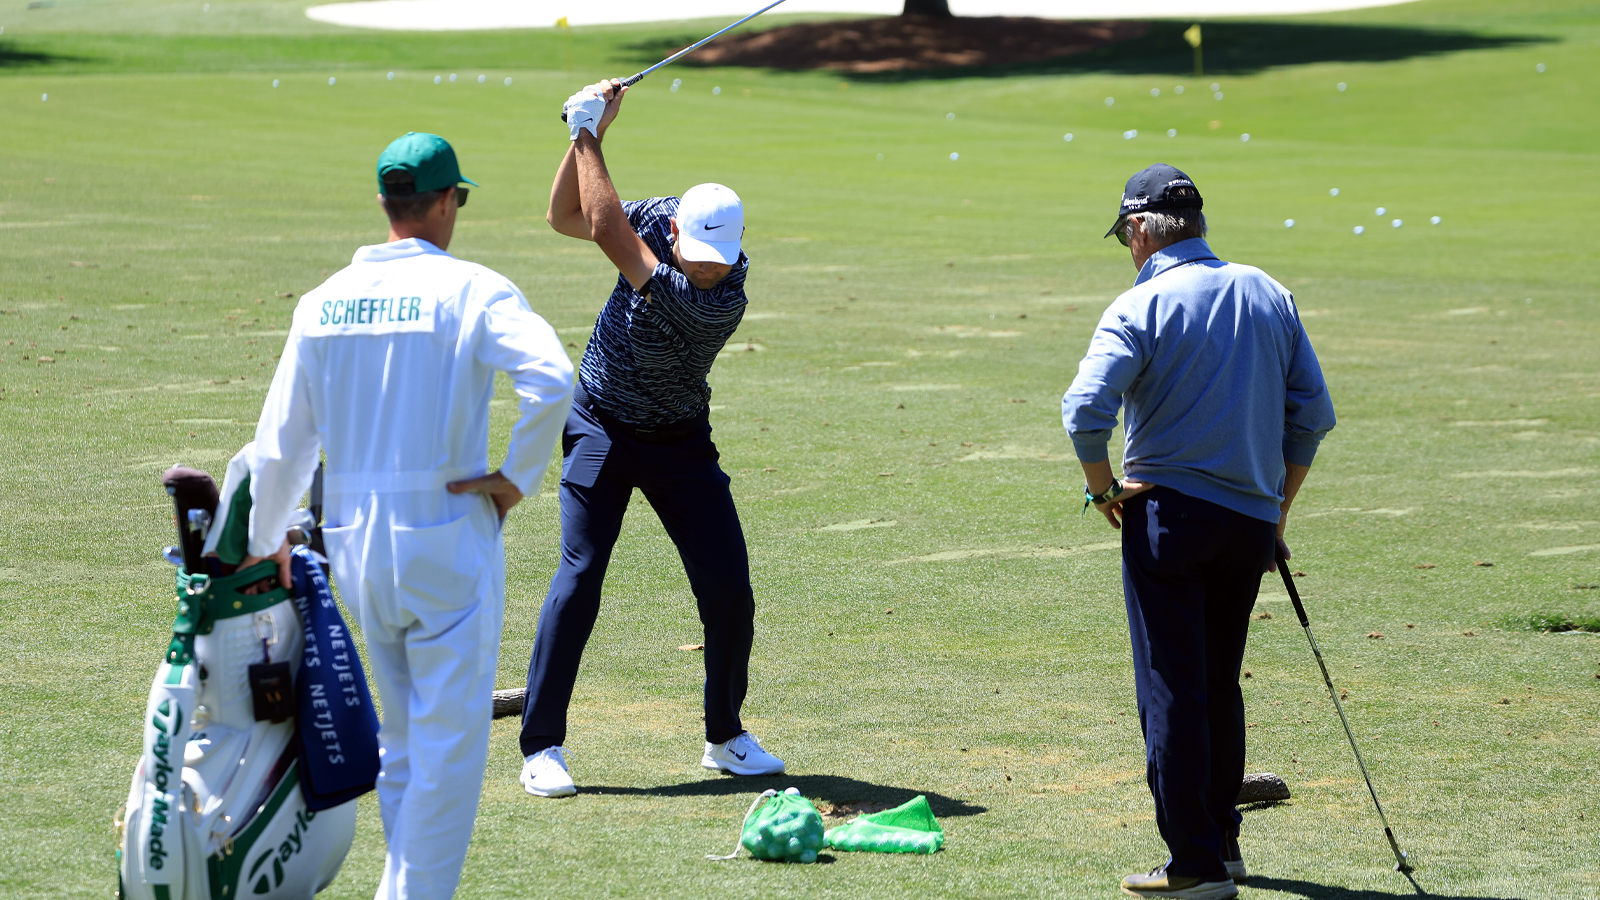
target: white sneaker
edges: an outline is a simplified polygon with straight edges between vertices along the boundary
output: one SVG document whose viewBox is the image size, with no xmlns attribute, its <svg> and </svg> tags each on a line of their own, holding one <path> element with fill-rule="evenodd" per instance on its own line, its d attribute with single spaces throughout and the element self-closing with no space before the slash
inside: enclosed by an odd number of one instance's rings
<svg viewBox="0 0 1600 900">
<path fill-rule="evenodd" d="M 785 763 L 761 747 L 759 740 L 747 731 L 721 744 L 706 743 L 701 763 L 704 768 L 725 771 L 738 775 L 769 775 L 782 774 L 785 770 Z"/>
<path fill-rule="evenodd" d="M 567 753 L 564 747 L 554 746 L 527 757 L 519 779 L 528 793 L 535 796 L 553 798 L 570 796 L 576 794 L 576 787 L 569 773 L 565 758 Z"/>
</svg>

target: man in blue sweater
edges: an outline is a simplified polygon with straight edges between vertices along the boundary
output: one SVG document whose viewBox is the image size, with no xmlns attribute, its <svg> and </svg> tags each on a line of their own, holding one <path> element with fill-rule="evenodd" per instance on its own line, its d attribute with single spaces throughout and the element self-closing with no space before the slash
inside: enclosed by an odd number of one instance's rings
<svg viewBox="0 0 1600 900">
<path fill-rule="evenodd" d="M 1245 725 L 1239 678 L 1249 621 L 1263 572 L 1272 571 L 1294 497 L 1308 472 L 1321 439 L 1336 424 L 1326 385 L 1289 291 L 1257 268 L 1220 261 L 1206 244 L 1201 194 L 1184 172 L 1158 163 L 1129 179 L 1112 233 L 1130 250 L 1138 276 L 1133 288 L 1116 299 L 1103 314 L 1074 382 L 1063 398 L 1063 420 L 1086 476 L 1085 500 L 1123 533 L 1123 576 L 1135 667 L 1135 685 L 1158 827 L 1171 858 L 1147 874 L 1128 875 L 1122 891 L 1136 896 L 1216 900 L 1235 896 L 1246 871 L 1238 841 L 1241 818 L 1234 806 L 1244 771 Z M 1121 406 L 1125 411 L 1124 480 L 1114 478 L 1107 448 Z"/>
</svg>

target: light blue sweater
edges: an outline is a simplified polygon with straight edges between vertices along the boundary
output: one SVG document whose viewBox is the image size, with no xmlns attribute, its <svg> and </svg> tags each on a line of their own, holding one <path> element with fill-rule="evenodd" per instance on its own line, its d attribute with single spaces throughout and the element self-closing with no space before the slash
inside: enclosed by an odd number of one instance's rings
<svg viewBox="0 0 1600 900">
<path fill-rule="evenodd" d="M 1278 522 L 1287 462 L 1310 466 L 1322 437 L 1335 426 L 1334 410 L 1317 360 L 1289 292 L 1258 268 L 1219 261 L 1203 239 L 1189 239 L 1160 250 L 1145 263 L 1133 288 L 1116 299 L 1104 312 L 1077 375 L 1063 399 L 1063 420 L 1081 462 L 1104 462 L 1119 408 L 1126 404 L 1124 472 L 1127 477 L 1164 486 L 1262 520 Z"/>
</svg>

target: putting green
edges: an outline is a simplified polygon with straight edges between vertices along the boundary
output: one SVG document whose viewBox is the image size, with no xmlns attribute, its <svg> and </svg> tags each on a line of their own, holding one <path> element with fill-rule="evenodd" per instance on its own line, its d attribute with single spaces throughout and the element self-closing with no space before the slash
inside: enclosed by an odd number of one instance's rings
<svg viewBox="0 0 1600 900">
<path fill-rule="evenodd" d="M 1144 781 L 1113 532 L 1079 512 L 1079 477 L 1057 408 L 1100 311 L 1134 277 L 1124 251 L 1103 235 L 1125 177 L 1156 159 L 1181 166 L 1201 184 L 1218 254 L 1262 267 L 1296 292 L 1340 412 L 1290 525 L 1300 585 L 1389 815 L 1429 894 L 1458 897 L 1589 897 L 1600 880 L 1596 833 L 1600 635 L 1525 627 L 1600 617 L 1600 371 L 1595 303 L 1599 13 L 1590 2 L 1539 1 L 1427 3 L 1275 22 L 1207 23 L 1209 75 L 1194 79 L 1179 23 L 1084 60 L 969 76 L 871 79 L 683 67 L 640 84 L 606 148 L 622 194 L 638 198 L 717 179 L 742 193 L 749 215 L 751 313 L 712 373 L 714 424 L 752 549 L 759 625 L 747 722 L 794 774 L 748 781 L 700 772 L 699 661 L 695 608 L 672 547 L 644 505 L 627 522 L 573 706 L 575 799 L 536 802 L 520 790 L 514 721 L 498 722 L 462 897 L 1098 896 L 1163 858 Z M 110 824 L 137 755 L 139 713 L 170 622 L 169 512 L 155 475 L 177 460 L 216 471 L 249 436 L 296 297 L 382 234 L 371 167 L 383 145 L 406 129 L 446 134 L 478 183 L 451 250 L 507 273 L 578 352 L 615 275 L 594 247 L 553 234 L 542 221 L 547 181 L 566 143 L 558 102 L 583 81 L 635 69 L 704 23 L 531 33 L 376 36 L 306 22 L 297 3 L 183 3 L 7 3 L 0 10 L 0 466 L 0 645 L 6 649 L 0 705 L 0 892 L 9 897 L 104 896 L 115 885 Z M 1389 866 L 1380 830 L 1286 598 L 1267 582 L 1246 659 L 1250 770 L 1279 772 L 1296 798 L 1244 814 L 1251 896 L 1380 897 L 1414 892 Z M 928 795 L 949 842 L 932 857 L 846 855 L 823 867 L 718 862 L 754 792 L 791 785 L 840 812 Z M 509 595 L 500 685 L 519 686 L 556 547 L 553 480 L 508 521 Z M 356 844 L 329 896 L 369 896 L 381 867 L 382 833 L 368 798 Z M 497 400 L 500 447 L 515 407 Z"/>
</svg>

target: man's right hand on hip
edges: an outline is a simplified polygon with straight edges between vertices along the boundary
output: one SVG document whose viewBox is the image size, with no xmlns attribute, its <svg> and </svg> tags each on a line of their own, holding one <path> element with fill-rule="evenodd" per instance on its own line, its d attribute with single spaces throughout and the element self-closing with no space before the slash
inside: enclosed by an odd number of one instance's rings
<svg viewBox="0 0 1600 900">
<path fill-rule="evenodd" d="M 487 497 L 493 502 L 499 517 L 503 521 L 510 510 L 522 500 L 524 494 L 505 476 L 497 471 L 483 476 L 447 483 L 446 488 L 452 494 L 477 493 Z"/>
</svg>

